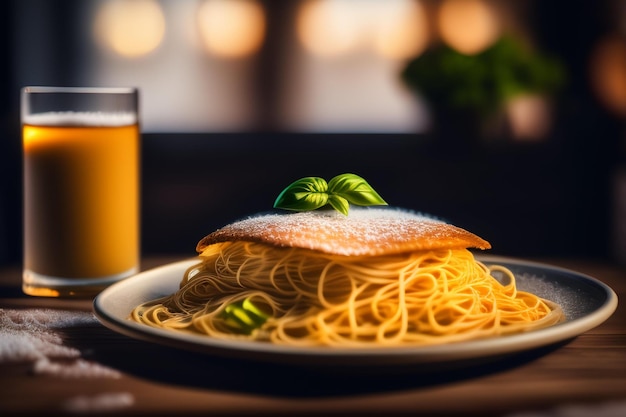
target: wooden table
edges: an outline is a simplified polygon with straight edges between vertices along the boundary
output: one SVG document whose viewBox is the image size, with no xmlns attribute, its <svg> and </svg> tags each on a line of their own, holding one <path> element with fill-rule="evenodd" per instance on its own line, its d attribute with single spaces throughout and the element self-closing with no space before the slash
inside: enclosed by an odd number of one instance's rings
<svg viewBox="0 0 626 417">
<path fill-rule="evenodd" d="M 62 344 L 79 352 L 80 358 L 63 359 L 60 364 L 80 361 L 88 367 L 98 367 L 102 372 L 87 376 L 40 372 L 30 360 L 13 361 L 0 358 L 0 416 L 23 415 L 227 415 L 374 414 L 511 416 L 523 412 L 540 412 L 542 416 L 587 415 L 566 413 L 573 407 L 588 408 L 594 417 L 604 417 L 603 410 L 616 409 L 626 412 L 626 306 L 620 305 L 614 315 L 603 324 L 562 346 L 521 355 L 501 361 L 428 374 L 407 368 L 373 374 L 364 369 L 349 372 L 276 365 L 265 365 L 231 359 L 222 359 L 130 339 L 106 328 L 94 319 L 84 323 L 54 330 L 61 338 Z M 89 316 L 91 300 L 63 300 L 27 297 L 20 293 L 20 268 L 0 268 L 0 313 L 45 309 Z M 605 262 L 584 260 L 550 260 L 551 264 L 569 268 L 595 277 L 612 287 L 622 299 L 626 299 L 626 269 Z M 143 269 L 178 260 L 164 257 L 144 260 Z"/>
</svg>

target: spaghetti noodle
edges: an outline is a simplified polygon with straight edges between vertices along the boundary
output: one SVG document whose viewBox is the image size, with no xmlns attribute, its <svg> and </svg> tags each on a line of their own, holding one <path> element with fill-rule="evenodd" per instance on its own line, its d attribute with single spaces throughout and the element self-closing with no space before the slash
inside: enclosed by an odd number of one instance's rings
<svg viewBox="0 0 626 417">
<path fill-rule="evenodd" d="M 139 305 L 131 314 L 133 320 L 155 327 L 203 334 L 218 338 L 238 338 L 301 346 L 337 346 L 346 347 L 414 345 L 427 345 L 460 341 L 527 331 L 549 326 L 563 320 L 563 312 L 557 304 L 517 289 L 514 275 L 502 266 L 487 266 L 476 260 L 468 249 L 439 249 L 372 256 L 346 256 L 313 251 L 296 247 L 282 248 L 263 243 L 244 241 L 213 243 L 200 254 L 201 262 L 188 270 L 183 277 L 179 290 L 170 296 Z M 250 322 L 250 328 L 235 324 L 229 310 L 233 306 L 242 306 L 244 323 Z M 504 276 L 501 280 L 494 278 L 496 274 Z"/>
</svg>

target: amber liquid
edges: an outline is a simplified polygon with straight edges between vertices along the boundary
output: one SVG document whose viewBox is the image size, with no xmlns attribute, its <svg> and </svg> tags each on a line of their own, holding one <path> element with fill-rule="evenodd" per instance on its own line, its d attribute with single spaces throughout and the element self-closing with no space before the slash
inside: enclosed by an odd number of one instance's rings
<svg viewBox="0 0 626 417">
<path fill-rule="evenodd" d="M 137 124 L 121 126 L 41 126 L 24 124 L 23 131 L 24 171 L 24 270 L 47 277 L 67 279 L 103 279 L 135 271 L 139 262 L 139 128 Z"/>
</svg>

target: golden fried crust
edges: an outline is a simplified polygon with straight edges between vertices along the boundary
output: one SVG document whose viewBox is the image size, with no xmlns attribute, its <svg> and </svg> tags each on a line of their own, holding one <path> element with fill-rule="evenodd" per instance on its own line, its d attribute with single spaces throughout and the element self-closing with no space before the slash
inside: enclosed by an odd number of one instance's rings
<svg viewBox="0 0 626 417">
<path fill-rule="evenodd" d="M 349 215 L 345 216 L 335 211 L 316 211 L 260 215 L 232 223 L 208 235 L 198 242 L 196 249 L 200 253 L 208 246 L 219 242 L 238 241 L 247 241 L 263 243 L 281 247 L 295 247 L 314 250 L 336 255 L 355 256 L 374 256 L 413 251 L 440 249 L 463 249 L 467 248 L 490 249 L 491 245 L 481 238 L 459 227 L 408 211 L 385 208 L 365 208 L 355 207 L 350 209 Z"/>
</svg>

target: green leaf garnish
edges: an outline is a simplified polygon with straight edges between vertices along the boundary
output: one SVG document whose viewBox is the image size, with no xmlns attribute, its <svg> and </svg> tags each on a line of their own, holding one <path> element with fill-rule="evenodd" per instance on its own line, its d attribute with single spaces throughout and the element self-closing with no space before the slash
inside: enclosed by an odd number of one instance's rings
<svg viewBox="0 0 626 417">
<path fill-rule="evenodd" d="M 343 197 L 342 197 L 338 195 L 331 195 L 329 198 L 329 205 L 336 210 L 345 215 L 348 215 L 349 207 L 349 201 Z"/>
<path fill-rule="evenodd" d="M 266 322 L 269 317 L 270 316 L 256 306 L 252 302 L 249 298 L 247 298 L 227 305 L 221 315 L 222 318 L 227 325 L 233 330 L 240 333 L 249 334 L 254 330 L 260 327 Z"/>
<path fill-rule="evenodd" d="M 274 208 L 281 208 L 290 210 L 303 211 L 314 210 L 324 206 L 328 203 L 328 185 L 324 179 L 316 177 L 305 177 L 294 182 L 284 189 L 277 198 L 274 204 Z"/>
<path fill-rule="evenodd" d="M 315 177 L 307 177 L 299 179 L 291 184 L 281 192 L 275 201 L 274 207 L 294 211 L 309 211 L 321 208 L 328 205 L 343 214 L 348 216 L 349 204 L 364 206 L 379 205 L 387 205 L 380 195 L 361 177 L 354 174 L 347 173 L 334 177 L 327 183 L 323 178 Z"/>
</svg>

